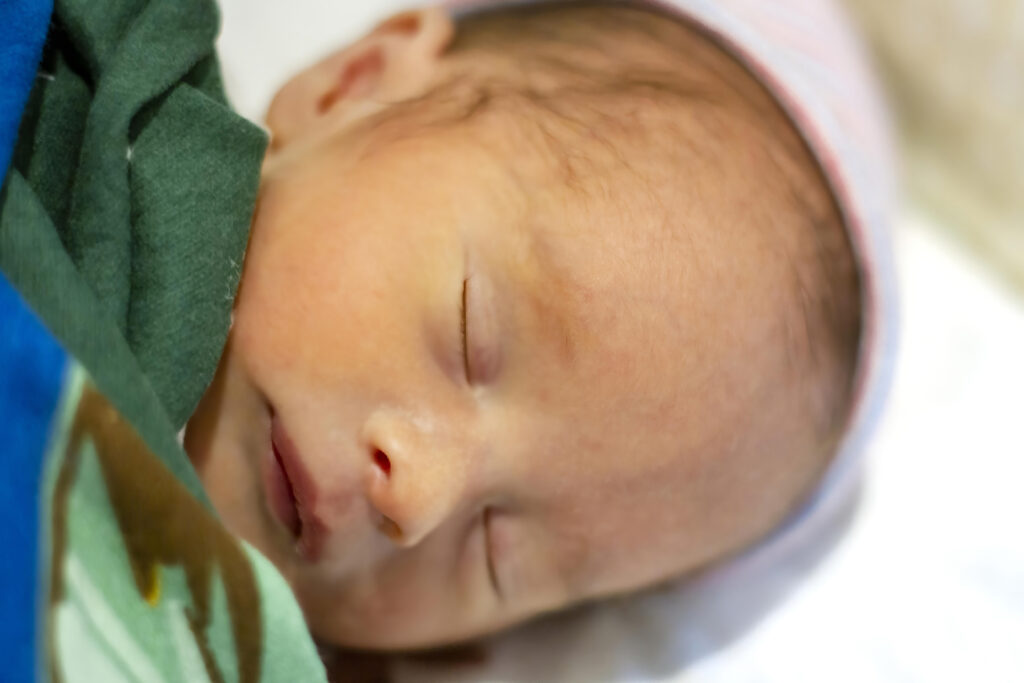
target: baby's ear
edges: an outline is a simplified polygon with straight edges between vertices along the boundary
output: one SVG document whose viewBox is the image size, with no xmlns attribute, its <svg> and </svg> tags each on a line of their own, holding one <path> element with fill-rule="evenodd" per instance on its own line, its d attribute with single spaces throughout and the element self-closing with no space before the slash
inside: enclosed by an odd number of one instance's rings
<svg viewBox="0 0 1024 683">
<path fill-rule="evenodd" d="M 448 11 L 440 7 L 429 7 L 400 13 L 383 22 L 359 41 L 332 54 L 288 81 L 274 97 L 266 117 L 274 147 L 278 148 L 324 121 L 354 120 L 377 111 L 388 104 L 421 95 L 433 80 L 441 60 L 455 33 L 454 23 Z"/>
</svg>

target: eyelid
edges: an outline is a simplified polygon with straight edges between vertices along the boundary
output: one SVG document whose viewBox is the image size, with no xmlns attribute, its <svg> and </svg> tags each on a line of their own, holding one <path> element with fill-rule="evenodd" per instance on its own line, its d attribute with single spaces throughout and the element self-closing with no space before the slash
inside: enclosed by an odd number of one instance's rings
<svg viewBox="0 0 1024 683">
<path fill-rule="evenodd" d="M 499 580 L 494 556 L 491 529 L 490 531 L 491 523 L 492 509 L 488 507 L 484 509 L 481 515 L 481 522 L 483 529 L 484 554 L 485 556 L 488 575 L 493 590 L 499 601 L 504 601 L 504 597 Z"/>
<path fill-rule="evenodd" d="M 465 379 L 471 383 L 471 372 L 469 356 L 468 331 L 467 330 L 467 296 L 469 278 L 464 278 L 460 306 L 460 332 L 462 359 Z"/>
<path fill-rule="evenodd" d="M 463 339 L 463 360 L 466 377 L 469 383 L 476 386 L 490 384 L 499 374 L 501 363 L 501 342 L 496 307 L 495 294 L 492 283 L 484 274 L 478 272 L 470 275 L 463 281 L 462 309 Z M 472 321 L 472 329 L 468 328 Z"/>
</svg>

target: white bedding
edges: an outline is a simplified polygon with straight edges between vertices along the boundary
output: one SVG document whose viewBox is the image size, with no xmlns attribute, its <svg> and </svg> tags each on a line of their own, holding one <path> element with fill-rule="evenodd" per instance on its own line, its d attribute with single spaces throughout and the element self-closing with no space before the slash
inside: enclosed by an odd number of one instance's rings
<svg viewBox="0 0 1024 683">
<path fill-rule="evenodd" d="M 944 238 L 943 220 L 908 202 L 895 223 L 903 289 L 903 342 L 889 411 L 871 448 L 869 469 L 859 508 L 838 528 L 828 529 L 783 567 L 712 575 L 701 581 L 552 618 L 495 639 L 486 664 L 469 666 L 402 664 L 397 682 L 456 681 L 562 682 L 575 681 L 851 681 L 1024 681 L 1024 325 L 1024 302 L 1005 291 L 982 267 Z M 359 3 L 336 0 L 221 0 L 225 25 L 219 45 L 229 96 L 242 113 L 258 121 L 276 86 L 293 71 L 361 32 L 406 2 L 394 0 Z"/>
</svg>

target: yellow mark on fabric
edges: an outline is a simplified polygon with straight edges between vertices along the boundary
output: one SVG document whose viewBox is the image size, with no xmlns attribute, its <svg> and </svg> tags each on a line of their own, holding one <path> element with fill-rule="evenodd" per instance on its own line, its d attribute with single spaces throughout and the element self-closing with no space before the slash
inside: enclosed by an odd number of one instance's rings
<svg viewBox="0 0 1024 683">
<path fill-rule="evenodd" d="M 160 565 L 155 563 L 150 566 L 146 590 L 144 594 L 144 599 L 151 607 L 155 607 L 159 601 L 161 593 L 161 580 Z"/>
</svg>

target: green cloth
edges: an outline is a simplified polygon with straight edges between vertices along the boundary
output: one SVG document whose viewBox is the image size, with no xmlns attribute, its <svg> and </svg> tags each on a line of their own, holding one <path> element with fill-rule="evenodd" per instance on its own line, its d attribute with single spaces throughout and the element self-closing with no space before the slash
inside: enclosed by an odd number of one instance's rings
<svg viewBox="0 0 1024 683">
<path fill-rule="evenodd" d="M 38 602 L 42 610 L 37 680 L 41 683 L 90 683 L 121 681 L 163 681 L 167 683 L 326 683 L 326 673 L 289 587 L 269 561 L 229 533 L 152 454 L 136 432 L 95 388 L 82 368 L 72 361 L 66 376 L 45 459 L 43 491 L 44 545 L 48 562 L 46 589 Z"/>
<path fill-rule="evenodd" d="M 225 341 L 258 187 L 266 136 L 227 107 L 213 47 L 219 20 L 212 0 L 57 0 L 37 81 L 23 116 L 12 164 L 0 195 L 0 268 L 75 361 L 69 362 L 58 413 L 49 433 L 41 509 L 42 584 L 39 680 L 66 683 L 122 680 L 227 683 L 325 682 L 325 672 L 290 588 L 269 561 L 227 532 L 213 512 L 197 476 L 176 438 L 212 377 Z"/>
<path fill-rule="evenodd" d="M 134 425 L 148 445 L 195 496 L 207 500 L 176 438 L 210 380 L 224 344 L 256 195 L 266 135 L 227 107 L 213 46 L 218 26 L 217 9 L 210 0 L 57 0 L 38 79 L 23 117 L 13 161 L 0 196 L 0 267 L 59 340 L 85 366 L 99 388 Z"/>
</svg>

